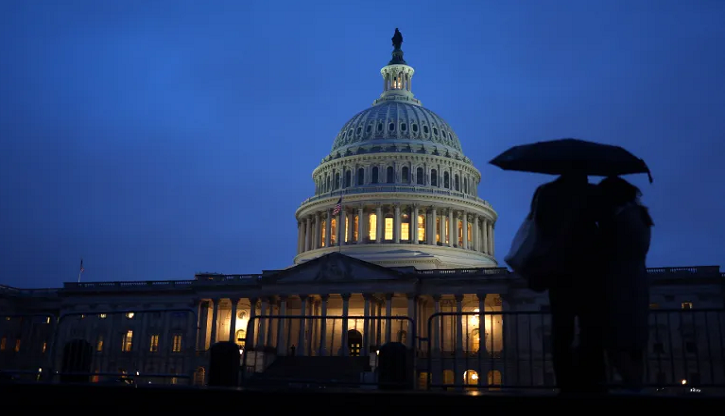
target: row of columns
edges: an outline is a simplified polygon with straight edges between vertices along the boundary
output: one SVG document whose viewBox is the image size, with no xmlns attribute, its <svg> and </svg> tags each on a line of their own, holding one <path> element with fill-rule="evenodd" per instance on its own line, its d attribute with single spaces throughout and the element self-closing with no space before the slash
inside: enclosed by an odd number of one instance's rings
<svg viewBox="0 0 725 416">
<path fill-rule="evenodd" d="M 348 166 L 330 168 L 315 179 L 315 196 L 347 188 L 371 185 L 391 185 L 423 187 L 429 187 L 458 192 L 474 196 L 478 195 L 476 176 L 454 166 L 447 166 L 433 163 L 418 165 L 411 162 L 389 162 L 384 163 Z M 408 168 L 408 177 L 404 179 L 403 168 Z M 393 168 L 393 175 L 388 176 L 388 168 Z M 388 125 L 382 127 L 387 131 Z M 361 168 L 363 173 L 361 178 L 360 172 Z M 348 131 L 341 134 L 349 134 Z"/>
<path fill-rule="evenodd" d="M 494 221 L 481 215 L 451 208 L 440 208 L 433 206 L 423 206 L 416 204 L 409 206 L 410 217 L 408 222 L 410 226 L 407 240 L 401 240 L 401 228 L 403 221 L 403 213 L 400 204 L 385 205 L 380 203 L 373 206 L 360 204 L 352 208 L 342 208 L 338 214 L 333 216 L 333 209 L 308 215 L 298 221 L 298 237 L 297 250 L 298 254 L 324 247 L 337 246 L 354 243 L 358 245 L 369 241 L 371 222 L 371 214 L 375 214 L 376 221 L 375 240 L 368 243 L 380 243 L 384 241 L 390 241 L 394 243 L 407 242 L 414 244 L 418 242 L 419 214 L 424 215 L 425 238 L 422 243 L 432 245 L 438 245 L 437 234 L 440 235 L 441 244 L 451 247 L 458 245 L 459 223 L 462 235 L 462 248 L 494 256 Z M 385 218 L 389 214 L 393 219 L 393 231 L 392 240 L 385 240 Z M 331 245 L 332 223 L 331 219 L 335 219 L 335 242 Z M 469 223 L 472 223 L 471 236 L 468 232 Z M 437 220 L 440 214 L 439 225 Z"/>
<path fill-rule="evenodd" d="M 273 334 L 276 326 L 276 347 L 278 355 L 287 355 L 288 345 L 295 344 L 295 354 L 304 356 L 308 354 L 327 355 L 334 352 L 327 351 L 327 334 L 329 295 L 310 296 L 302 294 L 297 296 L 301 303 L 299 313 L 296 318 L 299 322 L 297 339 L 291 339 L 291 330 L 289 319 L 265 319 L 265 317 L 274 317 L 273 306 L 277 306 L 277 317 L 288 316 L 288 297 L 284 296 L 255 298 L 249 298 L 250 306 L 249 320 L 257 323 L 250 326 L 246 336 L 245 346 L 261 351 L 265 347 L 273 347 Z M 379 295 L 362 294 L 364 301 L 363 316 L 349 316 L 351 294 L 341 294 L 342 304 L 341 355 L 349 355 L 348 342 L 349 319 L 363 319 L 363 327 L 361 355 L 368 355 L 371 345 L 381 345 L 393 340 L 392 294 Z M 423 316 L 423 296 L 407 295 L 407 317 L 412 318 L 405 325 L 407 331 L 406 346 L 413 349 L 417 336 L 423 333 L 427 321 Z M 456 356 L 463 356 L 463 295 L 456 295 L 454 299 L 457 314 L 455 318 Z M 218 341 L 217 334 L 220 298 L 212 299 L 211 345 Z M 431 334 L 434 352 L 441 352 L 441 325 L 436 323 Z M 231 324 L 229 328 L 229 335 L 232 340 L 236 330 L 236 317 L 239 299 L 231 299 L 232 305 Z M 433 302 L 433 313 L 441 313 L 441 295 L 430 295 Z M 486 294 L 477 294 L 479 311 L 485 311 Z M 314 351 L 313 333 L 316 329 L 319 343 Z M 200 339 L 206 340 L 206 333 L 200 333 Z M 411 322 L 417 322 L 418 327 L 412 328 Z M 261 310 L 257 319 L 257 306 Z"/>
</svg>

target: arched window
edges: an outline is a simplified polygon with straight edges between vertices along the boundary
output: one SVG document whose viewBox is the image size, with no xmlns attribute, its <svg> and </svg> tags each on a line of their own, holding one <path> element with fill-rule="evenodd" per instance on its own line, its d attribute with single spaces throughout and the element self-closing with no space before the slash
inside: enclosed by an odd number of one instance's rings
<svg viewBox="0 0 725 416">
<path fill-rule="evenodd" d="M 359 356 L 362 348 L 362 335 L 358 330 L 353 329 L 348 331 L 348 350 L 350 356 Z"/>
<path fill-rule="evenodd" d="M 477 385 L 479 377 L 477 372 L 474 370 L 468 370 L 466 372 L 465 370 L 463 377 L 465 386 L 466 385 Z"/>
<path fill-rule="evenodd" d="M 364 185 L 365 172 L 364 168 L 359 168 L 358 170 L 357 181 L 357 185 L 359 186 Z"/>
<path fill-rule="evenodd" d="M 346 170 L 345 173 L 345 178 L 344 187 L 346 188 L 351 186 L 351 177 L 352 173 L 351 170 Z"/>
<path fill-rule="evenodd" d="M 393 167 L 389 166 L 386 170 L 386 182 L 389 183 L 394 183 L 394 171 Z"/>
<path fill-rule="evenodd" d="M 244 329 L 240 329 L 236 331 L 235 342 L 238 346 L 244 347 L 246 339 L 246 332 Z"/>
<path fill-rule="evenodd" d="M 334 182 L 333 189 L 336 190 L 340 187 L 340 173 L 338 172 L 335 173 L 335 178 Z"/>
<path fill-rule="evenodd" d="M 480 332 L 479 328 L 474 328 L 471 332 L 470 338 L 470 342 L 471 346 L 470 351 L 477 353 L 480 348 L 481 342 L 480 336 Z"/>
<path fill-rule="evenodd" d="M 498 370 L 490 370 L 488 373 L 488 385 L 491 386 L 490 390 L 498 390 L 498 388 L 493 387 L 495 386 L 500 386 L 502 383 L 502 375 L 500 371 Z"/>
<path fill-rule="evenodd" d="M 336 244 L 337 240 L 337 216 L 334 217 L 330 219 L 331 224 L 330 235 L 330 246 L 332 246 Z"/>
<path fill-rule="evenodd" d="M 376 241 L 377 231 L 377 217 L 376 213 L 370 213 L 368 218 L 369 220 L 369 237 L 370 241 Z"/>
<path fill-rule="evenodd" d="M 464 177 L 464 193 L 468 193 L 468 178 L 466 177 Z"/>
<path fill-rule="evenodd" d="M 438 186 L 437 181 L 437 171 L 434 169 L 432 169 L 431 172 L 431 186 Z"/>
<path fill-rule="evenodd" d="M 378 168 L 376 165 L 372 170 L 372 179 L 371 183 L 376 184 L 378 183 Z"/>
<path fill-rule="evenodd" d="M 454 179 L 454 183 L 455 189 L 456 191 L 460 191 L 459 175 L 457 174 L 455 174 Z"/>
<path fill-rule="evenodd" d="M 202 367 L 198 367 L 194 374 L 194 384 L 197 385 L 204 385 L 205 379 L 205 369 Z"/>
<path fill-rule="evenodd" d="M 444 172 L 444 188 L 449 189 L 450 189 L 449 176 L 449 172 L 445 171 L 447 172 Z"/>
<path fill-rule="evenodd" d="M 422 167 L 418 167 L 416 171 L 416 183 L 419 185 L 423 185 L 425 184 L 425 180 L 424 171 Z"/>
<path fill-rule="evenodd" d="M 402 179 L 403 183 L 408 183 L 410 182 L 409 173 L 409 168 L 407 167 L 403 167 L 401 173 L 402 175 Z"/>
<path fill-rule="evenodd" d="M 425 242 L 426 238 L 426 227 L 425 220 L 426 222 L 426 217 L 423 213 L 418 216 L 418 241 L 423 242 Z"/>
<path fill-rule="evenodd" d="M 384 237 L 383 239 L 387 241 L 392 241 L 394 236 L 394 230 L 393 232 L 394 224 L 394 220 L 392 214 L 387 214 L 389 215 L 384 215 Z"/>
</svg>

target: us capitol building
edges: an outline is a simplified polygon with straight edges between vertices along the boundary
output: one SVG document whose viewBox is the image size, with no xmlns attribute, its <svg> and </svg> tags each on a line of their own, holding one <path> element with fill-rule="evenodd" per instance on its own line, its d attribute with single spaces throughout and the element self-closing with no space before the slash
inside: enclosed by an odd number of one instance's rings
<svg viewBox="0 0 725 416">
<path fill-rule="evenodd" d="M 81 361 L 88 381 L 183 384 L 208 384 L 211 347 L 221 342 L 237 344 L 244 382 L 307 380 L 365 385 L 375 382 L 380 348 L 391 341 L 404 344 L 409 352 L 415 387 L 484 388 L 546 386 L 554 383 L 550 352 L 551 333 L 547 296 L 528 290 L 522 280 L 497 263 L 494 252 L 497 211 L 477 194 L 482 175 L 466 155 L 453 128 L 413 96 L 412 79 L 416 70 L 403 59 L 402 36 L 396 29 L 391 60 L 381 70 L 382 94 L 367 108 L 350 118 L 335 137 L 331 150 L 312 173 L 315 194 L 303 202 L 295 213 L 298 228 L 297 253 L 290 268 L 253 274 L 196 274 L 193 280 L 65 283 L 61 289 L 23 289 L 0 286 L 0 372 L 7 377 L 57 381 L 68 368 L 67 346 L 80 342 L 88 352 Z M 717 266 L 649 269 L 652 280 L 652 335 L 647 377 L 650 384 L 667 385 L 723 383 L 724 275 Z"/>
</svg>

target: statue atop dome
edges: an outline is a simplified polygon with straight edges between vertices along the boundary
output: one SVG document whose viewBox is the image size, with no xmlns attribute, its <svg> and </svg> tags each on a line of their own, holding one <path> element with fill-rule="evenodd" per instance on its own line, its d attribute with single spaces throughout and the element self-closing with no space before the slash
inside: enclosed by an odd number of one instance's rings
<svg viewBox="0 0 725 416">
<path fill-rule="evenodd" d="M 400 50 L 403 41 L 403 37 L 401 33 L 397 27 L 395 30 L 394 36 L 392 38 L 392 44 L 395 49 L 396 50 Z"/>
</svg>

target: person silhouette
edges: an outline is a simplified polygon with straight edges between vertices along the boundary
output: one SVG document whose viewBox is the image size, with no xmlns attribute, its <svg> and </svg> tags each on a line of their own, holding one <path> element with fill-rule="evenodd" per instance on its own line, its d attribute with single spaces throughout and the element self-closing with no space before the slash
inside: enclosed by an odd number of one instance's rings
<svg viewBox="0 0 725 416">
<path fill-rule="evenodd" d="M 589 183 L 587 175 L 572 172 L 561 175 L 555 180 L 538 187 L 532 199 L 532 210 L 535 223 L 543 240 L 550 242 L 553 248 L 551 253 L 557 260 L 557 266 L 547 284 L 551 315 L 552 341 L 552 357 L 557 386 L 562 394 L 575 393 L 597 393 L 603 391 L 605 379 L 604 348 L 602 342 L 601 324 L 602 320 L 601 277 L 596 271 L 597 249 L 597 186 Z M 577 322 L 579 327 L 578 348 L 573 348 Z"/>
<path fill-rule="evenodd" d="M 608 253 L 607 257 L 602 259 L 601 267 L 604 274 L 605 290 L 605 330 L 604 339 L 606 355 L 613 366 L 621 376 L 625 389 L 633 391 L 641 391 L 644 374 L 644 360 L 649 334 L 649 281 L 646 269 L 646 260 L 651 240 L 651 228 L 654 224 L 647 208 L 638 201 L 642 191 L 620 177 L 607 177 L 598 184 L 601 198 L 601 206 L 599 223 L 602 252 Z"/>
</svg>

